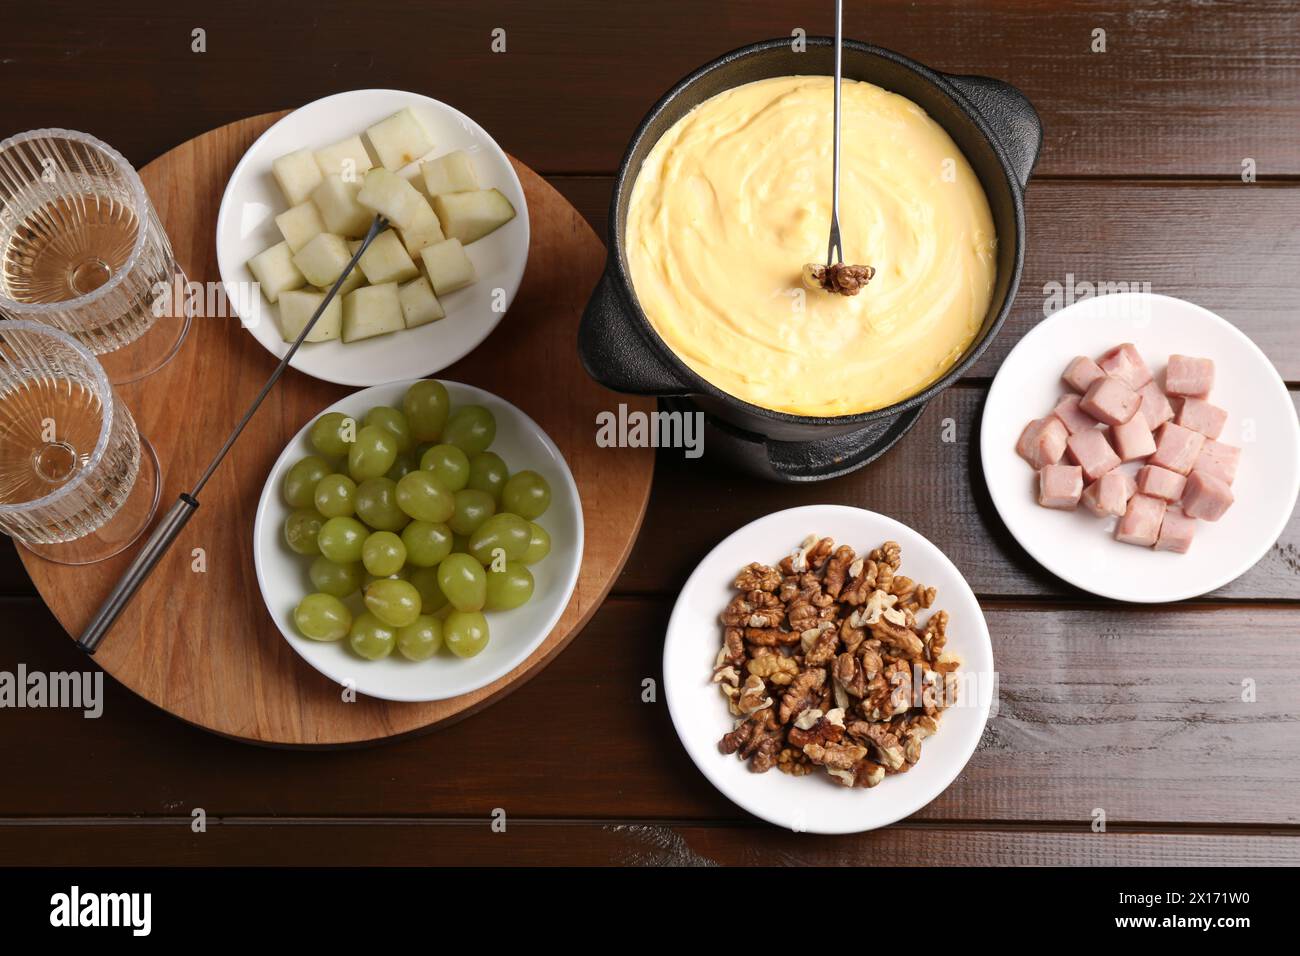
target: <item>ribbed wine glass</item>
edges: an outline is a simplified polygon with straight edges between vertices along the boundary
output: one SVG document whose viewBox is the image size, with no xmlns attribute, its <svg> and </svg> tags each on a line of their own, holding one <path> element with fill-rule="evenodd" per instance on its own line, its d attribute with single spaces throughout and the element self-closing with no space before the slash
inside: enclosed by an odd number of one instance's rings
<svg viewBox="0 0 1300 956">
<path fill-rule="evenodd" d="M 87 134 L 57 128 L 26 132 L 0 142 L 0 313 L 9 318 L 42 322 L 73 335 L 100 358 L 113 384 L 133 382 L 160 368 L 176 353 L 189 328 L 185 296 L 174 294 L 184 281 L 167 237 L 136 171 L 115 149 Z"/>
<path fill-rule="evenodd" d="M 61 331 L 30 321 L 0 322 L 0 529 L 32 552 L 59 563 L 84 564 L 110 557 L 130 545 L 147 527 L 156 509 L 161 483 L 158 462 L 150 445 L 142 439 L 130 411 L 117 399 L 102 366 L 80 342 Z"/>
</svg>

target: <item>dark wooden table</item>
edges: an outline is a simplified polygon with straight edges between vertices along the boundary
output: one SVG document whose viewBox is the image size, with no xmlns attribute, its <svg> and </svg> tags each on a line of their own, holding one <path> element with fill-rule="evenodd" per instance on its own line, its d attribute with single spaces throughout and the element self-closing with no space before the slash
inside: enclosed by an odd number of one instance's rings
<svg viewBox="0 0 1300 956">
<path fill-rule="evenodd" d="M 1300 525 L 1295 518 L 1260 565 L 1221 591 L 1178 605 L 1137 609 L 1095 599 L 1047 575 L 1011 540 L 991 506 L 973 450 L 981 400 L 1002 356 L 1043 314 L 1049 283 L 1124 281 L 1195 301 L 1233 320 L 1266 351 L 1294 390 L 1300 372 L 1300 5 L 1282 0 L 1195 3 L 1064 0 L 875 0 L 847 4 L 845 33 L 897 50 L 944 71 L 989 74 L 1019 85 L 1039 108 L 1047 132 L 1028 200 L 1029 253 L 1014 316 L 974 373 L 933 402 L 913 432 L 879 463 L 844 479 L 793 489 L 736 477 L 709 463 L 661 452 L 646 529 L 612 596 L 585 631 L 542 675 L 484 713 L 426 736 L 354 751 L 292 752 L 236 744 L 182 724 L 108 681 L 102 719 L 59 710 L 0 710 L 0 863 L 504 863 L 1195 863 L 1300 863 Z M 114 144 L 137 165 L 214 126 L 349 88 L 393 86 L 435 95 L 474 115 L 508 150 L 547 176 L 603 233 L 612 172 L 639 117 L 679 76 L 725 50 L 766 37 L 826 32 L 830 2 L 474 2 L 167 3 L 141 7 L 50 1 L 7 13 L 0 45 L 1 135 L 46 125 L 88 130 Z M 1001 704 L 968 768 L 946 793 L 908 821 L 879 832 L 835 840 L 787 833 L 750 820 L 713 790 L 684 755 L 662 703 L 641 702 L 642 680 L 659 677 L 663 629 L 677 589 L 702 555 L 722 536 L 767 511 L 810 502 L 846 502 L 890 514 L 930 537 L 961 566 L 985 606 L 1001 675 Z M 0 669 L 78 670 L 86 663 L 40 601 L 7 542 L 0 550 Z M 506 52 L 490 52 L 492 29 L 505 29 Z M 941 442 L 942 422 L 952 418 L 961 440 Z M 1244 679 L 1256 681 L 1257 701 L 1242 702 Z M 192 30 L 205 30 L 206 52 L 193 52 Z M 205 811 L 207 832 L 191 831 L 194 810 Z M 1095 809 L 1106 811 L 1106 833 L 1092 832 Z M 490 827 L 496 810 L 506 811 L 506 833 Z"/>
</svg>

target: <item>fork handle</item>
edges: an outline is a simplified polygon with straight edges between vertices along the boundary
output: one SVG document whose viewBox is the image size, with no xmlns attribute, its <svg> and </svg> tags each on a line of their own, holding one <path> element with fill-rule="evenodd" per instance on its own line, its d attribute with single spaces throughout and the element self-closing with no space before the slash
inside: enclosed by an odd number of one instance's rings
<svg viewBox="0 0 1300 956">
<path fill-rule="evenodd" d="M 78 639 L 77 644 L 90 655 L 94 654 L 102 640 L 128 605 L 150 573 L 198 508 L 200 502 L 188 494 L 181 494 L 158 524 Z"/>
</svg>

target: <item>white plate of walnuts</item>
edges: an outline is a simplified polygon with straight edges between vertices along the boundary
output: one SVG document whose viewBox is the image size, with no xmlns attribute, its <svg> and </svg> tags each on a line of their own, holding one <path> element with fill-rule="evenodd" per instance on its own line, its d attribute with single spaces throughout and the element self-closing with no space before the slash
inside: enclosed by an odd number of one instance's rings
<svg viewBox="0 0 1300 956">
<path fill-rule="evenodd" d="M 684 586 L 670 619 L 664 653 L 665 694 L 676 730 L 696 766 L 726 797 L 757 817 L 792 830 L 828 834 L 860 832 L 891 824 L 923 808 L 953 782 L 977 747 L 997 692 L 991 643 L 979 602 L 956 566 L 931 542 L 900 522 L 866 510 L 838 505 L 814 505 L 778 512 L 754 521 L 727 537 L 703 560 Z"/>
</svg>

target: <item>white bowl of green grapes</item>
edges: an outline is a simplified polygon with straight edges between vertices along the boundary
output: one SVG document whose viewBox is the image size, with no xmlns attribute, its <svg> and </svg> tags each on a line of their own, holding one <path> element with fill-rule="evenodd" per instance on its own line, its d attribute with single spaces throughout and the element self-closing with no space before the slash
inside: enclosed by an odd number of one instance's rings
<svg viewBox="0 0 1300 956">
<path fill-rule="evenodd" d="M 508 401 L 469 385 L 423 379 L 365 388 L 322 411 L 291 440 L 268 475 L 257 510 L 254 532 L 255 570 L 268 611 L 293 649 L 324 676 L 363 695 L 394 701 L 432 701 L 462 695 L 492 683 L 522 663 L 551 632 L 574 593 L 585 537 L 576 483 L 558 448 L 535 422 Z"/>
</svg>

